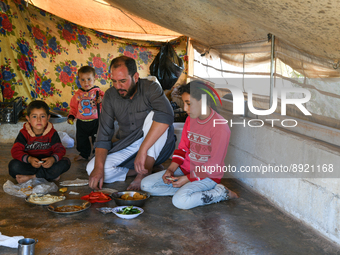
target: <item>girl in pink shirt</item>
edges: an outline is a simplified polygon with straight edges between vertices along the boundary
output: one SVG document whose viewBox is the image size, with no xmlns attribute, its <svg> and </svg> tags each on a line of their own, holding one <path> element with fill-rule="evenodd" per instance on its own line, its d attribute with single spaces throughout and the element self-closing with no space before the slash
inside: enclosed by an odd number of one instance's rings
<svg viewBox="0 0 340 255">
<path fill-rule="evenodd" d="M 236 194 L 220 183 L 223 176 L 224 159 L 226 155 L 230 136 L 230 130 L 227 124 L 216 124 L 216 120 L 225 119 L 216 112 L 214 105 L 209 94 L 207 93 L 208 87 L 201 82 L 197 81 L 193 81 L 186 85 L 179 87 L 178 92 L 184 103 L 184 110 L 188 113 L 189 117 L 187 118 L 183 128 L 181 140 L 178 147 L 173 154 L 172 162 L 168 169 L 148 176 L 143 179 L 141 185 L 142 190 L 146 191 L 155 196 L 164 196 L 173 195 L 172 201 L 175 206 L 181 209 L 190 209 L 195 207 L 218 202 L 238 197 Z M 204 115 L 202 112 L 202 94 L 206 95 L 208 106 Z"/>
</svg>

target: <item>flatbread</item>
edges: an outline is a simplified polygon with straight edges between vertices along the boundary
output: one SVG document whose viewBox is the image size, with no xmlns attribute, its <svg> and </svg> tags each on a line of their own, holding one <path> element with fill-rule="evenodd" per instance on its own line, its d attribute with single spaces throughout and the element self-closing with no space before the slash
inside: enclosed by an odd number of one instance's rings
<svg viewBox="0 0 340 255">
<path fill-rule="evenodd" d="M 119 191 L 115 189 L 105 188 L 101 190 L 97 190 L 105 194 L 112 195 L 110 194 L 114 193 Z"/>
<path fill-rule="evenodd" d="M 31 194 L 28 198 L 27 201 L 34 204 L 46 205 L 61 201 L 65 199 L 65 196 L 59 196 L 47 194 L 46 195 L 40 194 L 39 194 L 33 193 L 35 194 Z"/>
<path fill-rule="evenodd" d="M 63 186 L 84 186 L 88 185 L 89 181 L 88 179 L 78 179 L 78 178 L 74 180 L 69 180 L 60 182 L 60 185 Z"/>
</svg>

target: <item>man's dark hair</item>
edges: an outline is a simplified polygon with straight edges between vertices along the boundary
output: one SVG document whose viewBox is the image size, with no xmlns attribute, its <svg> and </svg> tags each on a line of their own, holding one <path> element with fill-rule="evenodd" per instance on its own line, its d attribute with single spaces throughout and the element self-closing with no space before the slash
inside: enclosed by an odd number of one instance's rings
<svg viewBox="0 0 340 255">
<path fill-rule="evenodd" d="M 95 69 L 93 67 L 89 66 L 83 66 L 79 69 L 78 70 L 78 76 L 79 78 L 79 74 L 81 73 L 85 74 L 83 73 L 92 73 L 95 78 L 96 72 L 95 74 Z"/>
<path fill-rule="evenodd" d="M 122 56 L 115 58 L 111 61 L 110 66 L 109 72 L 110 70 L 111 72 L 111 68 L 117 68 L 123 64 L 127 67 L 129 75 L 132 76 L 137 72 L 137 66 L 135 60 L 129 57 L 125 56 Z"/>
<path fill-rule="evenodd" d="M 28 105 L 27 110 L 27 116 L 30 116 L 32 110 L 35 109 L 39 109 L 43 108 L 48 116 L 49 114 L 50 116 L 49 108 L 47 104 L 43 101 L 39 100 L 34 100 L 36 101 L 33 101 Z"/>
<path fill-rule="evenodd" d="M 212 94 L 215 99 L 216 102 L 216 97 L 212 91 L 206 86 L 204 82 L 197 80 L 195 80 L 188 83 L 189 84 L 182 85 L 177 88 L 174 95 L 181 96 L 185 93 L 189 93 L 191 98 L 192 97 L 199 101 L 202 97 L 202 93 L 207 95 L 207 103 L 211 108 L 217 112 L 218 112 L 215 103 L 211 97 L 206 91 L 210 91 L 211 96 Z"/>
</svg>

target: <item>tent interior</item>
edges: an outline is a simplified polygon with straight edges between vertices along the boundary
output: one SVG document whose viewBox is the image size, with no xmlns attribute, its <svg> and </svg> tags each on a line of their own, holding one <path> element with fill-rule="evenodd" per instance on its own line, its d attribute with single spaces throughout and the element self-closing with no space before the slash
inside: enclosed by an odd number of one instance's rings
<svg viewBox="0 0 340 255">
<path fill-rule="evenodd" d="M 2 104 L 10 102 L 19 97 L 25 105 L 36 98 L 46 101 L 51 109 L 68 112 L 70 99 L 77 89 L 77 69 L 84 65 L 92 65 L 96 70 L 96 82 L 104 92 L 111 86 L 107 73 L 108 65 L 114 57 L 122 55 L 130 56 L 136 60 L 141 77 L 148 77 L 151 64 L 164 42 L 170 42 L 177 54 L 184 61 L 184 71 L 175 86 L 193 79 L 200 79 L 212 84 L 222 99 L 222 104 L 219 108 L 224 118 L 238 122 L 258 120 L 262 125 L 258 128 L 246 124 L 231 126 L 232 134 L 225 164 L 240 167 L 244 165 L 288 165 L 331 166 L 338 171 L 340 151 L 340 114 L 337 110 L 340 105 L 339 85 L 340 69 L 340 45 L 337 41 L 340 18 L 339 14 L 340 2 L 327 1 L 275 0 L 270 1 L 238 0 L 197 0 L 177 1 L 131 0 L 127 1 L 105 0 L 0 0 L 0 19 L 1 99 Z M 311 227 L 330 240 L 340 245 L 339 176 L 318 175 L 314 172 L 302 177 L 295 177 L 291 174 L 284 178 L 271 175 L 267 178 L 254 178 L 238 173 L 230 174 L 250 189 L 264 197 L 280 209 Z M 249 100 L 256 109 L 269 110 L 273 98 L 272 83 L 275 89 L 285 88 L 292 91 L 286 95 L 288 99 L 302 99 L 307 96 L 295 89 L 306 89 L 312 97 L 302 105 L 312 114 L 306 116 L 297 105 L 287 105 L 287 114 L 282 115 L 282 94 L 277 94 L 277 108 L 267 116 L 252 113 L 249 109 Z M 233 100 L 226 84 L 235 86 L 243 92 L 245 103 L 244 113 L 239 116 L 232 115 Z M 293 127 L 283 125 L 287 119 L 299 124 Z M 1 135 L 2 142 L 12 143 L 15 137 L 7 140 Z M 21 126 L 7 131 L 17 133 Z M 265 119 L 277 119 L 270 125 Z M 7 125 L 0 125 L 3 134 Z M 74 136 L 74 130 L 66 129 Z"/>
<path fill-rule="evenodd" d="M 134 0 L 130 1 L 100 0 L 84 0 L 80 6 L 76 0 L 64 0 L 58 1 L 28 0 L 28 2 L 55 15 L 80 25 L 114 35 L 121 32 L 127 33 L 172 36 L 185 35 L 211 48 L 244 43 L 266 40 L 268 32 L 275 35 L 285 42 L 309 54 L 323 58 L 331 62 L 340 60 L 340 50 L 336 35 L 338 30 L 336 25 L 340 21 L 337 13 L 340 3 L 332 2 L 279 0 L 275 1 L 240 1 L 236 0 L 230 1 L 213 0 L 209 1 L 192 0 L 184 1 L 174 1 L 169 4 L 165 4 L 161 1 L 148 0 L 144 1 Z M 65 8 L 65 6 L 77 6 L 77 12 L 72 8 Z"/>
<path fill-rule="evenodd" d="M 247 82 L 254 83 L 254 77 L 265 78 L 267 84 L 270 73 L 271 47 L 269 34 L 275 35 L 275 41 L 273 54 L 275 65 L 273 74 L 276 87 L 296 87 L 308 89 L 312 95 L 306 106 L 314 115 L 306 116 L 292 106 L 288 106 L 288 115 L 334 128 L 340 128 L 339 114 L 332 108 L 340 103 L 336 87 L 340 73 L 339 69 L 340 49 L 336 39 L 337 17 L 334 12 L 337 7 L 338 3 L 314 3 L 303 1 L 276 1 L 272 2 L 234 1 L 188 1 L 184 3 L 176 1 L 169 5 L 152 1 L 148 2 L 140 1 L 127 2 L 121 1 L 93 1 L 87 0 L 77 7 L 78 12 L 74 13 L 73 9 L 64 6 L 76 6 L 78 1 L 54 1 L 30 0 L 29 3 L 64 19 L 88 28 L 104 33 L 125 38 L 154 41 L 168 41 L 183 35 L 188 38 L 187 50 L 188 67 L 185 73 L 192 77 L 206 78 L 210 77 L 219 78 L 238 86 L 242 89 L 246 98 L 249 88 L 255 94 L 253 102 L 254 106 L 264 109 L 269 108 L 270 85 L 266 84 L 247 86 Z M 202 68 L 208 69 L 207 66 L 216 69 L 202 74 Z M 291 93 L 289 98 L 298 98 L 302 96 L 298 93 Z M 222 97 L 228 92 L 222 89 L 218 91 Z M 186 77 L 182 77 L 178 82 L 183 83 Z M 275 112 L 281 111 L 279 106 Z M 218 70 L 221 74 L 215 75 Z M 215 87 L 224 87 L 216 84 Z"/>
</svg>

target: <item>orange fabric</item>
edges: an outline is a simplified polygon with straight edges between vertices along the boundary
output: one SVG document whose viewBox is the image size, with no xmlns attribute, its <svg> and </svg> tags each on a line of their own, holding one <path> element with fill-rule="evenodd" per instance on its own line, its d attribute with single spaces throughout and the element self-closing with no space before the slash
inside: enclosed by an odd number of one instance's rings
<svg viewBox="0 0 340 255">
<path fill-rule="evenodd" d="M 82 0 L 81 3 L 77 0 L 60 0 L 56 1 L 52 0 L 30 0 L 30 3 L 55 15 L 79 25 L 109 34 L 114 34 L 114 32 L 123 32 L 139 34 L 147 34 L 178 37 L 180 34 L 155 24 L 149 21 L 125 12 L 120 9 L 108 4 L 104 4 L 91 0 Z M 76 12 L 74 8 L 66 8 L 72 6 L 77 6 Z M 124 36 L 120 34 L 119 36 Z"/>
</svg>

